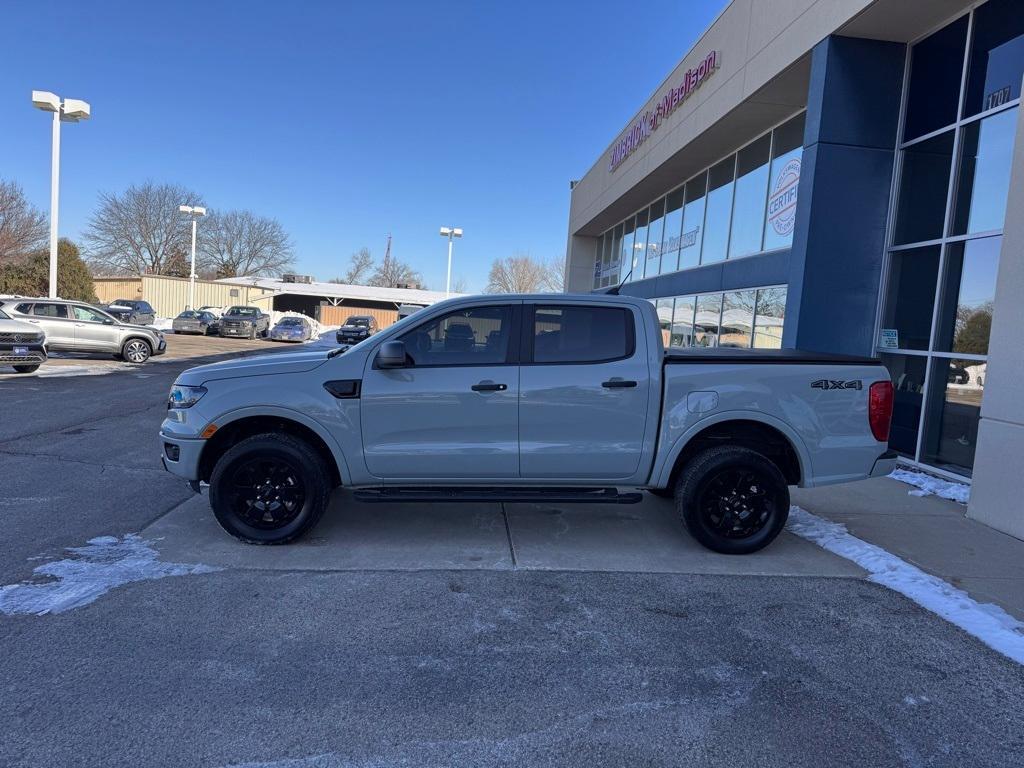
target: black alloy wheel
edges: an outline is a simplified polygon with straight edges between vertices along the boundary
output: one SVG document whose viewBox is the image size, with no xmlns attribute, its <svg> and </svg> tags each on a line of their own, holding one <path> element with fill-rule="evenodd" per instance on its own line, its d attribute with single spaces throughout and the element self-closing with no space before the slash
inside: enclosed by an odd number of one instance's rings
<svg viewBox="0 0 1024 768">
<path fill-rule="evenodd" d="M 696 540 L 711 550 L 727 554 L 748 554 L 764 548 L 781 533 L 788 518 L 790 501 L 788 485 L 784 476 L 775 463 L 762 454 L 744 447 L 725 446 L 706 449 L 692 457 L 679 476 L 676 486 L 676 506 L 688 530 Z"/>
</svg>

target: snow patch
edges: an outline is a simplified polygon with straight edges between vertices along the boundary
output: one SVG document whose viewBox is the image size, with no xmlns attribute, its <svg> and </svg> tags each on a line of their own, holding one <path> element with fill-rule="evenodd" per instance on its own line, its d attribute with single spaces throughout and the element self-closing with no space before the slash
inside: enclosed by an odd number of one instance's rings
<svg viewBox="0 0 1024 768">
<path fill-rule="evenodd" d="M 944 480 L 928 474 L 901 468 L 897 468 L 888 477 L 915 486 L 915 490 L 909 491 L 908 495 L 921 496 L 934 495 L 963 504 L 967 504 L 970 497 L 970 485 L 953 481 Z"/>
<path fill-rule="evenodd" d="M 173 322 L 173 318 L 160 317 L 156 317 L 150 326 L 162 331 L 172 331 Z"/>
<path fill-rule="evenodd" d="M 0 586 L 0 613 L 8 615 L 42 615 L 60 613 L 90 604 L 112 589 L 132 582 L 193 574 L 209 573 L 220 569 L 198 564 L 163 563 L 157 559 L 158 554 L 149 542 L 134 534 L 127 534 L 122 538 L 107 536 L 92 538 L 85 546 L 66 549 L 72 555 L 66 559 L 48 562 L 35 568 L 33 572 L 37 577 L 50 577 L 50 581 L 28 581 L 16 584 Z"/>
<path fill-rule="evenodd" d="M 938 615 L 972 635 L 988 646 L 1020 664 L 1024 664 L 1024 624 L 996 605 L 978 603 L 965 592 L 936 577 L 925 572 L 877 546 L 864 541 L 850 534 L 844 525 L 826 520 L 795 506 L 791 509 L 787 529 L 833 553 L 852 561 L 869 572 L 868 580 L 885 586 L 904 595 L 922 607 Z"/>
</svg>

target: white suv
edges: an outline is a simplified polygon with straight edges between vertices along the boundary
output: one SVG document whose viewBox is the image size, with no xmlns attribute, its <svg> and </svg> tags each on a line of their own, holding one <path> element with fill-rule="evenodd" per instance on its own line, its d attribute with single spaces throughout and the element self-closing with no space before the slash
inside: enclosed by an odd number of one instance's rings
<svg viewBox="0 0 1024 768">
<path fill-rule="evenodd" d="M 0 309 L 0 366 L 12 365 L 17 373 L 31 373 L 37 370 L 46 359 L 45 338 L 44 332 L 38 328 L 25 322 L 13 320 Z"/>
<path fill-rule="evenodd" d="M 104 311 L 83 302 L 55 299 L 18 298 L 0 299 L 0 307 L 14 319 L 27 321 L 45 332 L 47 351 L 93 352 L 108 353 L 126 362 L 139 364 L 147 361 L 150 356 L 163 354 L 166 350 L 166 342 L 163 333 L 155 328 L 119 322 Z"/>
</svg>

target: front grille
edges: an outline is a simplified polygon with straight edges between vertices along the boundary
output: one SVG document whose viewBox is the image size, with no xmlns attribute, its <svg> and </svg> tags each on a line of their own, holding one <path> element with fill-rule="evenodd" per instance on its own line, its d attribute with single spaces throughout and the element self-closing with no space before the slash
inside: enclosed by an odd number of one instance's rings
<svg viewBox="0 0 1024 768">
<path fill-rule="evenodd" d="M 0 332 L 0 343 L 38 343 L 42 341 L 43 337 L 42 333 L 35 333 L 28 331 L 23 332 Z"/>
</svg>

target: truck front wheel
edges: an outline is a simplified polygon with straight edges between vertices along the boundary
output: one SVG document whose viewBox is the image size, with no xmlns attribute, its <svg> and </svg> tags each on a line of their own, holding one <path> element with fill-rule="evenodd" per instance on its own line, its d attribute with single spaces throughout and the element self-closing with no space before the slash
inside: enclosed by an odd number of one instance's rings
<svg viewBox="0 0 1024 768">
<path fill-rule="evenodd" d="M 331 473 L 322 455 L 302 439 L 288 434 L 266 433 L 246 438 L 226 451 L 216 463 L 210 479 L 210 503 L 217 520 L 226 531 L 242 541 L 257 544 L 283 544 L 293 541 L 315 526 L 325 511 L 329 501 Z"/>
<path fill-rule="evenodd" d="M 788 518 L 790 499 L 785 477 L 774 463 L 758 452 L 737 445 L 706 449 L 693 457 L 682 471 L 677 483 L 675 497 L 677 508 L 688 530 L 697 541 L 713 551 L 728 554 L 748 554 L 759 550 L 771 543 L 783 529 Z"/>
</svg>

